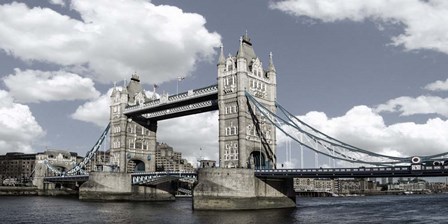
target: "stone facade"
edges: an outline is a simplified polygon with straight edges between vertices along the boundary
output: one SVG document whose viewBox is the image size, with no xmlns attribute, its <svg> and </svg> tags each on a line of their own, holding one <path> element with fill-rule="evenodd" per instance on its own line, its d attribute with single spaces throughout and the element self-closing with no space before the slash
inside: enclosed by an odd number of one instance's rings
<svg viewBox="0 0 448 224">
<path fill-rule="evenodd" d="M 248 168 L 252 167 L 274 168 L 276 161 L 275 153 L 276 151 L 276 130 L 274 126 L 263 119 L 253 106 L 249 105 L 244 91 L 247 91 L 270 110 L 275 112 L 276 86 L 276 73 L 271 54 L 268 69 L 264 69 L 260 60 L 256 55 L 252 46 L 250 39 L 247 34 L 240 39 L 240 46 L 236 55 L 225 58 L 222 47 L 218 63 L 218 87 L 219 91 L 218 95 L 219 115 L 219 160 L 220 167 L 231 168 Z"/>
<path fill-rule="evenodd" d="M 27 154 L 15 152 L 11 152 L 0 156 L 0 185 L 6 180 L 11 182 L 18 183 L 25 183 L 30 181 L 32 173 L 33 173 L 36 159 L 36 154 Z"/>
<path fill-rule="evenodd" d="M 156 136 L 157 123 L 154 122 L 151 130 L 147 129 L 128 118 L 123 113 L 125 107 L 141 104 L 147 100 L 149 100 L 141 86 L 139 78 L 137 75 L 133 75 L 129 84 L 125 87 L 121 88 L 115 87 L 112 92 L 111 97 L 110 115 L 111 129 L 110 134 L 111 156 L 110 160 L 112 164 L 117 166 L 121 172 L 126 172 L 141 171 L 148 172 L 155 171 Z M 128 167 L 127 164 L 135 164 L 134 167 Z"/>
<path fill-rule="evenodd" d="M 198 183 L 194 189 L 193 205 L 193 209 L 198 210 L 245 210 L 260 209 L 283 208 L 288 208 L 295 207 L 295 194 L 293 187 L 292 179 L 278 179 L 258 178 L 254 176 L 254 170 L 250 169 L 240 168 L 231 169 L 225 168 L 204 168 L 198 170 Z"/>
</svg>

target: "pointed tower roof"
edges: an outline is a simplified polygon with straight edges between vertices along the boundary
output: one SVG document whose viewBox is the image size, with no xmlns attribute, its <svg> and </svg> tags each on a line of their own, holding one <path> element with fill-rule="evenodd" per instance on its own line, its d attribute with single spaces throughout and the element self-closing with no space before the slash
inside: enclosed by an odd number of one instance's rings
<svg viewBox="0 0 448 224">
<path fill-rule="evenodd" d="M 223 51 L 223 45 L 221 45 L 220 48 L 220 55 L 218 61 L 218 65 L 224 65 L 225 63 L 225 59 Z"/>
<path fill-rule="evenodd" d="M 114 85 L 112 92 L 110 96 L 113 97 L 117 94 L 118 90 L 117 92 L 116 82 L 113 83 Z"/>
<path fill-rule="evenodd" d="M 239 49 L 237 53 L 237 58 L 243 58 L 244 56 L 243 42 L 243 38 L 241 36 L 240 38 L 240 45 Z"/>
<path fill-rule="evenodd" d="M 272 52 L 270 52 L 269 57 L 269 61 L 268 72 L 276 72 L 276 71 L 273 61 Z"/>
<path fill-rule="evenodd" d="M 253 59 L 257 58 L 252 46 L 251 40 L 246 31 L 246 34 L 241 37 L 240 40 L 240 47 L 237 53 L 237 58 L 244 57 L 249 65 Z"/>
</svg>

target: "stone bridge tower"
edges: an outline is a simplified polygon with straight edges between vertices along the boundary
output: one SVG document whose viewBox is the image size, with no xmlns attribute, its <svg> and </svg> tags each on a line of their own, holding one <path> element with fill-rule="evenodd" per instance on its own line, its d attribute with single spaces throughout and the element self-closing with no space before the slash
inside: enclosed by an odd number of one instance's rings
<svg viewBox="0 0 448 224">
<path fill-rule="evenodd" d="M 126 106 L 132 106 L 142 104 L 148 99 L 140 83 L 139 75 L 133 74 L 131 80 L 128 85 L 122 88 L 114 87 L 111 95 L 110 118 L 111 127 L 110 134 L 111 162 L 119 167 L 120 172 L 146 172 L 155 171 L 156 132 L 157 127 L 157 123 L 153 122 L 150 129 L 148 129 L 138 124 L 127 117 L 123 112 Z"/>
<path fill-rule="evenodd" d="M 276 139 L 276 128 L 266 120 L 262 116 L 253 106 L 249 104 L 245 94 L 245 90 L 253 96 L 270 110 L 275 112 L 276 88 L 276 71 L 272 59 L 272 54 L 269 55 L 269 66 L 264 70 L 262 63 L 255 53 L 250 39 L 247 34 L 240 38 L 239 50 L 235 56 L 230 55 L 225 59 L 222 46 L 218 62 L 218 81 L 219 129 L 219 151 L 220 167 L 231 168 L 274 168 L 276 163 L 275 149 Z"/>
</svg>

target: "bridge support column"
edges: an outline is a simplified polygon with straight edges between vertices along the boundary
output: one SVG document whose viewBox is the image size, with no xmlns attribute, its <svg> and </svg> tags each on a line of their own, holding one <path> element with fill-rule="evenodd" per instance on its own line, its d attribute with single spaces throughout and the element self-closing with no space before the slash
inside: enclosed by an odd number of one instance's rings
<svg viewBox="0 0 448 224">
<path fill-rule="evenodd" d="M 154 186 L 133 186 L 131 180 L 131 173 L 116 173 L 94 172 L 89 175 L 89 180 L 80 186 L 79 193 L 79 200 L 97 200 L 106 201 L 110 200 L 133 201 L 167 201 L 175 200 L 174 191 L 170 184 L 171 183 L 166 183 Z"/>
<path fill-rule="evenodd" d="M 296 206 L 295 201 L 295 196 L 292 183 L 292 180 L 283 179 L 279 180 L 261 179 L 254 176 L 254 170 L 250 169 L 237 169 L 215 168 L 205 168 L 198 171 L 198 185 L 194 188 L 193 195 L 193 208 L 197 210 L 242 210 L 263 209 L 286 208 L 292 208 Z"/>
</svg>

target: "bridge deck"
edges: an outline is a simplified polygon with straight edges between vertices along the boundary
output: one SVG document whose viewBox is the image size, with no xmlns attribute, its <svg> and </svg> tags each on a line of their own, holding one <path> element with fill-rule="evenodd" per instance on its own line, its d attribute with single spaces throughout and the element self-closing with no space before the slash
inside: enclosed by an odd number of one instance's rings
<svg viewBox="0 0 448 224">
<path fill-rule="evenodd" d="M 89 179 L 89 175 L 69 175 L 65 176 L 60 176 L 46 177 L 45 176 L 44 181 L 49 182 L 80 182 L 84 181 L 84 182 L 88 180 Z"/>
<path fill-rule="evenodd" d="M 343 168 L 326 168 L 292 169 L 273 169 L 255 170 L 255 177 L 278 179 L 289 178 L 359 178 L 392 177 L 427 177 L 448 176 L 448 166 L 432 166 L 418 165 L 416 166 L 375 167 Z M 197 172 L 150 172 L 148 173 L 135 173 L 131 174 L 132 180 L 132 184 L 152 185 L 156 185 L 166 181 L 177 180 L 194 183 L 197 178 Z M 89 177 L 88 175 L 75 175 L 73 176 L 63 176 L 45 177 L 44 180 L 48 182 L 66 182 L 87 181 Z"/>
<path fill-rule="evenodd" d="M 259 177 L 280 178 L 366 178 L 373 177 L 371 178 L 380 177 L 425 177 L 448 176 L 448 166 L 427 166 L 419 165 L 419 167 L 412 169 L 411 166 L 382 167 L 370 167 L 348 168 L 330 168 L 308 169 L 287 169 L 265 170 L 255 170 L 255 176 Z"/>
</svg>

